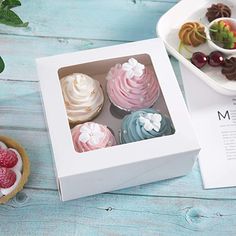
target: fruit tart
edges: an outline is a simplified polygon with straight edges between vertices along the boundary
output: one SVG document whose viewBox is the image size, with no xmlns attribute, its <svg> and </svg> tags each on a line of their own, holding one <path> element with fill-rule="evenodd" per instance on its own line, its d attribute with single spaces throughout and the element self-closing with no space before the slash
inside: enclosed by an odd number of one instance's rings
<svg viewBox="0 0 236 236">
<path fill-rule="evenodd" d="M 29 159 L 26 152 L 22 146 L 12 139 L 8 137 L 4 136 L 0 136 L 0 205 L 6 202 L 15 196 L 18 192 L 22 190 L 23 187 L 27 181 L 30 173 L 30 164 Z"/>
</svg>

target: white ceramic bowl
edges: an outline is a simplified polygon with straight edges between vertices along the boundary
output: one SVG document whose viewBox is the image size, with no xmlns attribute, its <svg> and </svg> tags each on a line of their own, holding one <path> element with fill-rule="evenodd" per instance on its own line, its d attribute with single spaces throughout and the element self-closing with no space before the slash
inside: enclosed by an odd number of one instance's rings
<svg viewBox="0 0 236 236">
<path fill-rule="evenodd" d="M 214 23 L 219 21 L 222 20 L 226 21 L 226 22 L 231 24 L 229 25 L 232 25 L 233 30 L 235 30 L 236 32 L 236 19 L 232 18 L 220 18 L 216 19 L 209 24 L 207 30 L 206 29 L 206 34 L 208 39 L 211 39 L 210 34 L 210 29 L 211 27 Z M 236 49 L 225 49 L 219 46 L 212 41 L 213 40 L 208 40 L 208 43 L 211 48 L 215 50 L 220 51 L 225 54 L 227 55 L 231 55 L 236 54 Z"/>
</svg>

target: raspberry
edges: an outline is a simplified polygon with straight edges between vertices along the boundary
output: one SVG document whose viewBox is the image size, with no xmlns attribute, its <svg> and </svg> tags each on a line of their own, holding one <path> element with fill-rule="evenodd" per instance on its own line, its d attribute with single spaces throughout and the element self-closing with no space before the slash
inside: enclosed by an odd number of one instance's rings
<svg viewBox="0 0 236 236">
<path fill-rule="evenodd" d="M 3 188 L 8 188 L 12 186 L 15 182 L 16 180 L 16 176 L 15 172 L 10 169 L 4 168 L 5 167 L 0 167 L 0 187 Z"/>
<path fill-rule="evenodd" d="M 6 149 L 0 149 L 0 167 L 2 167 L 11 168 L 15 166 L 18 160 L 16 153 L 14 151 Z"/>
</svg>

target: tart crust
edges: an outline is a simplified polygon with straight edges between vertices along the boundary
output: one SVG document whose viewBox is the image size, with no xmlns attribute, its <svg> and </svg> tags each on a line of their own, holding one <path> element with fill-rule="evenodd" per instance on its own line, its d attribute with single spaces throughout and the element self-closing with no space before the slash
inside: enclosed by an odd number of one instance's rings
<svg viewBox="0 0 236 236">
<path fill-rule="evenodd" d="M 22 170 L 22 174 L 21 179 L 17 186 L 16 187 L 10 194 L 0 197 L 0 204 L 6 203 L 8 201 L 12 198 L 19 192 L 21 191 L 28 180 L 28 179 L 30 172 L 30 162 L 27 154 L 24 148 L 18 143 L 14 140 L 6 136 L 0 136 L 0 141 L 6 144 L 8 148 L 12 148 L 18 151 L 22 159 L 23 165 Z"/>
</svg>

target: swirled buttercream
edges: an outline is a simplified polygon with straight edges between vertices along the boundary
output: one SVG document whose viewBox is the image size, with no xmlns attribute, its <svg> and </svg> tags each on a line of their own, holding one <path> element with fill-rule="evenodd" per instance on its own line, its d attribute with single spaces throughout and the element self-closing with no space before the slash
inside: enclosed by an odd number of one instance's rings
<svg viewBox="0 0 236 236">
<path fill-rule="evenodd" d="M 120 139 L 121 143 L 128 143 L 143 140 L 162 136 L 166 135 L 170 135 L 174 133 L 174 129 L 171 122 L 169 118 L 165 116 L 153 109 L 143 109 L 133 112 L 125 117 L 122 122 L 120 134 Z"/>
<path fill-rule="evenodd" d="M 116 140 L 111 132 L 106 126 L 102 125 L 92 122 L 86 122 L 88 123 L 81 124 L 74 127 L 71 132 L 72 132 L 72 137 L 75 149 L 78 152 L 84 152 L 112 146 L 116 144 Z"/>
<path fill-rule="evenodd" d="M 133 58 L 130 58 L 127 63 L 122 64 L 117 64 L 111 68 L 107 76 L 107 91 L 110 101 L 117 107 L 127 111 L 132 111 L 143 108 L 148 108 L 152 106 L 158 98 L 159 92 L 159 85 L 157 79 L 153 70 L 146 67 Z"/>
<path fill-rule="evenodd" d="M 75 73 L 64 77 L 60 80 L 63 96 L 68 118 L 70 123 L 82 123 L 92 119 L 100 112 L 104 102 L 104 96 L 103 91 L 100 84 L 97 80 L 93 79 L 87 75 L 79 73 Z"/>
</svg>

